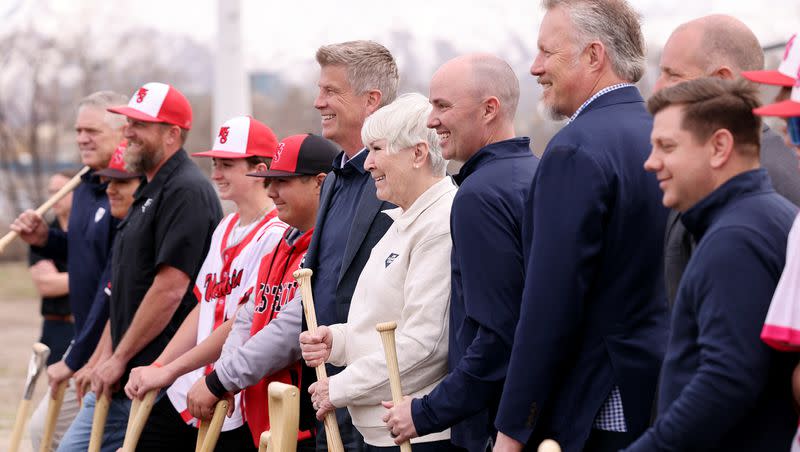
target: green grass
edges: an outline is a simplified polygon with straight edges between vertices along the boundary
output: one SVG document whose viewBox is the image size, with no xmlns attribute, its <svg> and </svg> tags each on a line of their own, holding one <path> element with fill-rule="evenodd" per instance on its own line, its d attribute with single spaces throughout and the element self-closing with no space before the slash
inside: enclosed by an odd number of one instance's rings
<svg viewBox="0 0 800 452">
<path fill-rule="evenodd" d="M 17 261 L 13 262 L 0 262 L 0 295 L 0 302 L 8 300 L 31 299 L 37 299 L 38 297 L 32 283 L 28 269 L 27 262 L 23 261 Z"/>
</svg>

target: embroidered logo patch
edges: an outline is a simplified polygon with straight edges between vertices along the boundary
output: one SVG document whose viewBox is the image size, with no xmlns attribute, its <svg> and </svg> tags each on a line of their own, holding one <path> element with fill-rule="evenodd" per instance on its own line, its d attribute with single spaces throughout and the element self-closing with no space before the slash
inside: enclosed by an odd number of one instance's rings
<svg viewBox="0 0 800 452">
<path fill-rule="evenodd" d="M 225 126 L 227 127 L 221 127 L 219 131 L 218 138 L 219 136 L 219 142 L 224 145 L 227 141 L 230 127 Z"/>
<path fill-rule="evenodd" d="M 95 223 L 99 222 L 104 216 L 107 210 L 103 207 L 99 207 L 96 212 L 95 215 L 94 219 Z"/>
<path fill-rule="evenodd" d="M 153 200 L 152 198 L 148 198 L 142 206 L 141 209 L 143 214 L 146 210 L 153 202 Z"/>
<path fill-rule="evenodd" d="M 395 253 L 392 253 L 386 258 L 385 263 L 385 268 L 389 266 L 399 255 Z"/>
<path fill-rule="evenodd" d="M 285 147 L 285 144 L 281 141 L 278 145 L 277 149 L 273 158 L 272 162 L 275 163 L 279 162 Z"/>
<path fill-rule="evenodd" d="M 136 96 L 136 102 L 141 104 L 144 100 L 148 92 L 148 89 L 142 87 L 137 91 Z"/>
</svg>

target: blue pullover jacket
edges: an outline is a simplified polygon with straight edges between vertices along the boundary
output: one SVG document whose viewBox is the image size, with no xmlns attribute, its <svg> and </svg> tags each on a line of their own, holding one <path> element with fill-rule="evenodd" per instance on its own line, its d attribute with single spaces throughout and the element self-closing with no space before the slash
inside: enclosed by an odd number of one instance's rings
<svg viewBox="0 0 800 452">
<path fill-rule="evenodd" d="M 94 350 L 105 323 L 105 318 L 87 323 L 91 308 L 96 299 L 105 298 L 104 290 L 108 283 L 102 277 L 111 253 L 111 248 L 118 221 L 111 216 L 109 202 L 105 192 L 107 184 L 100 182 L 99 177 L 94 175 L 94 170 L 82 176 L 82 183 L 73 191 L 73 198 L 67 233 L 50 228 L 46 247 L 34 248 L 44 256 L 66 258 L 68 275 L 70 307 L 75 320 L 76 337 L 83 335 L 88 339 L 73 344 L 64 359 L 69 368 L 76 371 L 84 365 Z M 91 327 L 92 332 L 83 332 L 86 327 Z"/>
<path fill-rule="evenodd" d="M 525 274 L 521 231 L 526 201 L 539 160 L 530 152 L 530 138 L 522 137 L 494 143 L 482 148 L 466 162 L 454 179 L 460 186 L 453 203 L 450 222 L 453 247 L 451 259 L 452 277 L 448 363 L 449 374 L 428 396 L 412 401 L 412 415 L 416 430 L 420 436 L 451 427 L 452 443 L 469 450 L 484 450 L 487 440 L 495 434 L 493 422 L 506 374 L 516 324 L 518 319 Z"/>
<path fill-rule="evenodd" d="M 797 425 L 797 416 L 792 408 L 791 375 L 799 355 L 772 350 L 760 340 L 760 334 L 772 296 L 785 263 L 787 237 L 797 211 L 796 207 L 773 190 L 765 169 L 758 169 L 735 176 L 685 212 L 681 220 L 698 242 L 679 285 L 671 322 L 671 333 L 661 374 L 658 402 L 658 416 L 654 425 L 626 450 L 635 451 L 788 451 Z"/>
</svg>

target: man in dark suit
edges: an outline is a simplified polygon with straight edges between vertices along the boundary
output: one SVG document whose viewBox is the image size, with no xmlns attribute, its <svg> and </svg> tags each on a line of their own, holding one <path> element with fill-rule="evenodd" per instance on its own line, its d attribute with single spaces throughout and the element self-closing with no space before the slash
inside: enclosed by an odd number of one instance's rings
<svg viewBox="0 0 800 452">
<path fill-rule="evenodd" d="M 707 76 L 729 79 L 737 78 L 744 71 L 762 70 L 764 65 L 764 54 L 757 38 L 747 26 L 736 18 L 724 15 L 709 15 L 680 25 L 671 35 L 662 52 L 660 63 L 660 74 L 655 86 L 656 91 L 685 81 Z M 764 124 L 762 128 L 760 160 L 762 167 L 766 169 L 776 191 L 796 205 L 800 205 L 800 176 L 797 157 L 783 142 L 780 136 Z M 694 247 L 694 240 L 680 221 L 680 214 L 673 210 L 668 216 L 665 240 L 665 278 L 669 306 L 673 305 L 680 280 Z"/>
<path fill-rule="evenodd" d="M 384 46 L 371 41 L 353 41 L 323 46 L 318 49 L 316 59 L 320 66 L 319 91 L 314 105 L 322 116 L 322 135 L 338 144 L 344 150 L 336 159 L 321 188 L 320 205 L 313 236 L 306 255 L 304 266 L 313 270 L 313 293 L 318 325 L 328 325 L 346 322 L 355 285 L 373 247 L 384 234 L 393 221 L 380 211 L 395 207 L 377 199 L 374 181 L 364 167 L 367 152 L 361 140 L 361 130 L 364 120 L 377 109 L 395 100 L 398 81 L 398 71 L 393 56 Z M 353 426 L 346 407 L 336 411 L 344 446 L 348 450 L 362 450 L 364 440 Z M 323 424 L 318 422 L 317 450 L 327 450 Z M 303 386 L 315 381 L 314 372 L 304 367 Z M 328 375 L 338 373 L 339 369 L 328 366 Z"/>
<path fill-rule="evenodd" d="M 666 218 L 656 179 L 641 168 L 650 150 L 651 118 L 637 89 L 633 85 L 644 73 L 644 45 L 637 13 L 622 0 L 551 1 L 545 1 L 546 12 L 539 30 L 539 53 L 530 70 L 544 88 L 542 101 L 554 116 L 570 118 L 568 124 L 548 143 L 532 185 L 523 226 L 523 244 L 526 255 L 526 278 L 508 373 L 496 422 L 499 431 L 495 451 L 521 450 L 526 444 L 533 446 L 549 436 L 558 440 L 565 451 L 616 451 L 626 446 L 648 427 L 659 367 L 663 358 L 667 327 L 661 263 L 663 259 L 661 241 Z"/>
</svg>

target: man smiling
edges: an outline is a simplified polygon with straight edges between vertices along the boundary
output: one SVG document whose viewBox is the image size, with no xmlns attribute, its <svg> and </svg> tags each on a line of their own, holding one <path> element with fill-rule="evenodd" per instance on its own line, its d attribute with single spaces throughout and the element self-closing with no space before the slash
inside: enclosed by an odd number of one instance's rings
<svg viewBox="0 0 800 452">
<path fill-rule="evenodd" d="M 11 229 L 20 233 L 21 238 L 34 246 L 41 255 L 57 259 L 66 259 L 69 283 L 69 301 L 76 334 L 72 345 L 65 354 L 47 369 L 50 387 L 54 389 L 62 382 L 69 379 L 86 363 L 96 346 L 105 322 L 94 322 L 91 313 L 91 306 L 105 297 L 104 289 L 107 282 L 101 279 L 109 259 L 117 222 L 108 214 L 109 202 L 105 193 L 106 184 L 94 173 L 106 167 L 122 137 L 124 122 L 121 118 L 105 111 L 106 107 L 125 100 L 122 95 L 108 91 L 100 91 L 87 96 L 78 105 L 75 127 L 75 136 L 82 163 L 92 169 L 82 177 L 82 183 L 74 190 L 69 225 L 66 232 L 47 227 L 40 216 L 31 210 L 25 212 L 12 224 Z M 54 434 L 54 442 L 56 446 L 78 412 L 79 403 L 74 385 L 68 385 Z M 32 417 L 30 429 L 34 449 L 38 450 L 50 397 L 44 397 Z"/>
<path fill-rule="evenodd" d="M 396 442 L 441 431 L 451 426 L 452 443 L 470 451 L 485 451 L 495 433 L 492 423 L 505 377 L 524 279 L 521 228 L 526 200 L 539 161 L 531 153 L 529 137 L 516 137 L 514 123 L 519 97 L 519 81 L 508 63 L 491 54 L 471 54 L 455 58 L 442 65 L 432 77 L 429 99 L 433 107 L 426 124 L 439 135 L 443 158 L 465 163 L 454 179 L 459 185 L 450 216 L 452 246 L 451 259 L 451 303 L 449 319 L 448 374 L 429 394 L 414 399 L 408 398 L 391 409 L 385 420 Z"/>
<path fill-rule="evenodd" d="M 395 99 L 399 75 L 395 61 L 388 49 L 373 41 L 352 41 L 322 46 L 317 50 L 316 59 L 320 67 L 317 96 L 313 105 L 321 115 L 322 135 L 342 148 L 342 152 L 333 161 L 333 171 L 328 173 L 321 188 L 320 205 L 315 227 L 315 233 L 309 246 L 304 266 L 313 270 L 313 294 L 318 324 L 325 325 L 346 322 L 355 285 L 373 247 L 384 234 L 393 220 L 381 212 L 395 206 L 377 199 L 374 181 L 364 167 L 367 151 L 361 141 L 361 128 L 366 117 Z M 361 450 L 364 441 L 353 426 L 346 408 L 337 411 L 342 439 L 347 450 Z M 318 422 L 317 450 L 325 450 L 326 444 L 323 424 Z M 304 367 L 303 385 L 313 383 L 316 378 L 312 369 Z M 334 375 L 340 370 L 329 366 L 328 375 Z"/>
<path fill-rule="evenodd" d="M 146 180 L 135 193 L 135 200 L 114 245 L 113 254 L 110 324 L 113 354 L 95 368 L 92 380 L 94 392 L 112 394 L 105 432 L 104 447 L 113 449 L 122 445 L 131 400 L 121 390 L 132 367 L 150 364 L 163 349 L 185 316 L 196 303 L 194 296 L 188 289 L 203 262 L 214 227 L 221 217 L 221 207 L 212 186 L 182 148 L 192 123 L 191 108 L 186 98 L 172 86 L 161 83 L 147 83 L 133 95 L 127 106 L 111 107 L 108 111 L 125 115 L 128 122 L 124 135 L 128 142 L 125 158 L 130 171 L 144 173 Z M 59 451 L 86 451 L 91 430 L 94 404 L 86 403 L 65 435 Z"/>
<path fill-rule="evenodd" d="M 555 117 L 569 118 L 569 122 L 548 144 L 531 188 L 523 226 L 523 246 L 526 254 L 525 285 L 507 378 L 496 422 L 499 431 L 496 451 L 520 450 L 525 444 L 535 445 L 545 437 L 555 437 L 566 451 L 619 451 L 647 428 L 666 336 L 666 314 L 661 274 L 662 242 L 666 212 L 658 203 L 659 194 L 655 178 L 641 170 L 647 154 L 652 121 L 634 84 L 644 73 L 644 42 L 637 13 L 623 0 L 547 0 L 538 40 L 539 51 L 530 70 L 544 88 L 542 101 Z"/>
<path fill-rule="evenodd" d="M 768 348 L 760 339 L 761 328 L 785 261 L 787 237 L 798 208 L 774 191 L 766 171 L 759 164 L 761 121 L 750 111 L 759 104 L 755 88 L 741 80 L 734 82 L 706 78 L 683 83 L 660 91 L 648 101 L 648 109 L 655 115 L 652 136 L 653 148 L 644 168 L 656 174 L 663 192 L 663 204 L 682 213 L 681 222 L 699 242 L 679 285 L 672 318 L 672 329 L 661 374 L 658 401 L 658 416 L 653 426 L 626 451 L 736 450 L 740 451 L 789 450 L 796 426 L 789 381 L 798 356 Z"/>
</svg>

